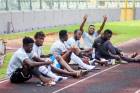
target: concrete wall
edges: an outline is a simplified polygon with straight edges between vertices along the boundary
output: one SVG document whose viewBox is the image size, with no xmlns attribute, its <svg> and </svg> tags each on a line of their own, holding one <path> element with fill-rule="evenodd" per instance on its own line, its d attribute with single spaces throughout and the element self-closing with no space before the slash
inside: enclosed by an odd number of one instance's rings
<svg viewBox="0 0 140 93">
<path fill-rule="evenodd" d="M 107 15 L 109 17 L 109 21 L 119 21 L 120 19 L 120 9 L 86 9 L 82 10 L 54 10 L 30 11 L 23 11 L 5 12 L 0 12 L 0 32 L 1 34 L 6 33 L 20 32 L 25 31 L 30 31 L 34 29 L 45 28 L 56 26 L 65 25 L 77 24 L 81 23 L 82 19 L 82 18 L 86 13 L 89 17 L 88 18 L 88 22 L 101 22 L 103 18 L 102 17 L 103 15 Z M 140 17 L 139 14 L 138 17 Z"/>
<path fill-rule="evenodd" d="M 135 15 L 135 19 L 139 19 L 140 21 L 140 8 L 136 8 L 135 12 L 136 14 Z"/>
</svg>

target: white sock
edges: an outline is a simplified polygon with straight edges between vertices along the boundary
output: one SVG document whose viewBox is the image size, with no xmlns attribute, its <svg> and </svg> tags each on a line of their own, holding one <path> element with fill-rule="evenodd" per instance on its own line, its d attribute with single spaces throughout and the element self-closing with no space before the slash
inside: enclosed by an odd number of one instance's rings
<svg viewBox="0 0 140 93">
<path fill-rule="evenodd" d="M 71 60 L 76 63 L 80 66 L 88 70 L 91 70 L 95 68 L 95 66 L 93 66 L 86 64 L 77 56 L 73 53 L 71 55 Z"/>
<path fill-rule="evenodd" d="M 92 54 L 92 58 L 95 59 L 95 51 L 93 51 Z"/>
</svg>

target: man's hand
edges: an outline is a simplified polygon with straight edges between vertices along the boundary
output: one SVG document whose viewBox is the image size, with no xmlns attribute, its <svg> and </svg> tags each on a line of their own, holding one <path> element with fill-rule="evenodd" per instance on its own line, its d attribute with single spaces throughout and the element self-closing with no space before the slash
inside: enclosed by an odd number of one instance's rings
<svg viewBox="0 0 140 93">
<path fill-rule="evenodd" d="M 83 33 L 84 29 L 83 29 L 88 16 L 86 14 L 83 18 L 83 21 L 80 26 L 80 31 L 82 31 Z"/>
<path fill-rule="evenodd" d="M 106 20 L 107 22 L 108 17 L 107 19 L 107 16 L 103 16 L 105 22 Z"/>
<path fill-rule="evenodd" d="M 75 52 L 76 50 L 76 48 L 75 47 L 71 47 L 70 50 L 71 52 Z"/>
<path fill-rule="evenodd" d="M 88 15 L 85 15 L 83 18 L 83 20 L 85 20 L 86 22 Z"/>
<path fill-rule="evenodd" d="M 48 60 L 45 60 L 46 64 L 47 65 L 53 64 L 52 63 L 52 62 Z"/>
<path fill-rule="evenodd" d="M 104 19 L 101 26 L 100 25 L 100 29 L 97 31 L 99 35 L 101 33 L 104 27 L 107 20 L 107 16 L 103 16 L 103 20 Z"/>
</svg>

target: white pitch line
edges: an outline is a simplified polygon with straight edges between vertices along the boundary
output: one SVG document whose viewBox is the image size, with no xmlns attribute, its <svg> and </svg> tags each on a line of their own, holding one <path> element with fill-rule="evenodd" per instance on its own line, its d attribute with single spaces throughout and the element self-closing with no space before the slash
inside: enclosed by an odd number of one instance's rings
<svg viewBox="0 0 140 93">
<path fill-rule="evenodd" d="M 94 74 L 88 77 L 78 81 L 65 87 L 64 87 L 53 92 L 51 93 L 57 93 L 61 91 L 71 87 L 79 83 L 89 79 L 90 78 L 103 73 L 118 66 L 121 64 L 117 64 L 119 65 L 116 65 L 104 70 Z"/>
<path fill-rule="evenodd" d="M 135 92 L 136 93 L 140 93 L 140 89 Z"/>
</svg>

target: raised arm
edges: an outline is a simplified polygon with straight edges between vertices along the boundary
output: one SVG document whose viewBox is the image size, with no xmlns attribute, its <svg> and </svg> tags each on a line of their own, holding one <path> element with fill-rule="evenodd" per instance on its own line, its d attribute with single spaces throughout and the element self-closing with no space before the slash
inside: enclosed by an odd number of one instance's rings
<svg viewBox="0 0 140 93">
<path fill-rule="evenodd" d="M 101 26 L 100 25 L 100 29 L 96 32 L 98 32 L 98 34 L 100 34 L 104 27 L 107 20 L 107 16 L 103 16 L 104 19 Z"/>
<path fill-rule="evenodd" d="M 80 26 L 80 31 L 82 31 L 83 33 L 84 29 L 83 28 L 87 19 L 88 16 L 86 14 L 83 18 L 83 21 L 81 25 Z"/>
</svg>

